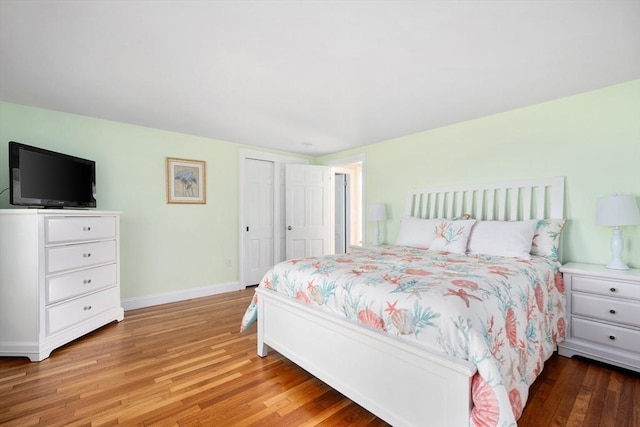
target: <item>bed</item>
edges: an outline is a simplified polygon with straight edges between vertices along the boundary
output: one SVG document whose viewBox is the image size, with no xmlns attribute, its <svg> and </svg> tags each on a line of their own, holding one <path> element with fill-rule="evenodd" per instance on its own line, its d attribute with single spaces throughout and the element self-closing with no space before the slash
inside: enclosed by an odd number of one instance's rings
<svg viewBox="0 0 640 427">
<path fill-rule="evenodd" d="M 461 187 L 410 190 L 396 245 L 341 255 L 284 261 L 265 275 L 242 321 L 243 331 L 257 319 L 257 351 L 262 358 L 274 349 L 321 380 L 391 424 L 447 426 L 514 425 L 524 406 L 530 385 L 565 334 L 564 297 L 559 258 L 560 239 L 563 223 L 564 177 Z"/>
</svg>

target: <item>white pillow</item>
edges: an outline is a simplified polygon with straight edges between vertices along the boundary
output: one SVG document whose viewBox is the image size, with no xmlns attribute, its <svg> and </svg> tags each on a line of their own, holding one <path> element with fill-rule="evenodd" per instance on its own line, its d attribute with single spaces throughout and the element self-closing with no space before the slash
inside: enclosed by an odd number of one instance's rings
<svg viewBox="0 0 640 427">
<path fill-rule="evenodd" d="M 429 248 L 434 235 L 434 230 L 437 224 L 439 224 L 441 220 L 437 219 L 424 219 L 408 216 L 404 216 L 401 221 L 400 228 L 395 244 L 399 246 L 404 246 L 420 248 Z"/>
<path fill-rule="evenodd" d="M 479 254 L 510 257 L 526 259 L 531 259 L 530 252 L 537 220 L 528 220 L 526 221 L 478 221 L 472 231 L 468 245 L 468 251 L 470 255 L 475 255 Z"/>
<path fill-rule="evenodd" d="M 472 228 L 476 222 L 475 220 L 447 220 L 439 219 L 434 229 L 432 229 L 433 239 L 429 247 L 430 250 L 442 251 L 462 254 L 466 253 L 467 244 Z"/>
</svg>

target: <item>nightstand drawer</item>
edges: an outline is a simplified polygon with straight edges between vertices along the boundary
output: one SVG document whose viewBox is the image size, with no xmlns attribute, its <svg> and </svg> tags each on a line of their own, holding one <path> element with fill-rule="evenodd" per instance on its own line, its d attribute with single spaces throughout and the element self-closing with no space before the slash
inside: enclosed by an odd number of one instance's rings
<svg viewBox="0 0 640 427">
<path fill-rule="evenodd" d="M 573 318 L 571 322 L 571 337 L 596 342 L 603 345 L 637 353 L 640 355 L 640 331 L 604 324 L 577 318 Z"/>
<path fill-rule="evenodd" d="M 586 316 L 606 320 L 612 322 L 628 324 L 636 327 L 640 327 L 640 304 L 613 299 L 597 297 L 581 294 L 572 294 L 572 314 Z"/>
<path fill-rule="evenodd" d="M 640 286 L 628 283 L 600 278 L 588 277 L 573 275 L 571 281 L 571 289 L 574 291 L 578 291 L 604 295 L 611 297 L 629 299 L 640 300 Z"/>
</svg>

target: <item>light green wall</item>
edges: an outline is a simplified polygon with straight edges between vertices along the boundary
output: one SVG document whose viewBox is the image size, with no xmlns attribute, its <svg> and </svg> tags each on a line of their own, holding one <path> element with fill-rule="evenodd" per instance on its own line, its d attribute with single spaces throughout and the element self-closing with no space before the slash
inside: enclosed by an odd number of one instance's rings
<svg viewBox="0 0 640 427">
<path fill-rule="evenodd" d="M 0 191 L 9 185 L 7 142 L 13 140 L 94 160 L 97 165 L 97 190 L 98 210 L 122 210 L 121 227 L 121 277 L 123 298 L 138 297 L 213 285 L 238 282 L 238 229 L 239 209 L 238 190 L 239 150 L 248 147 L 237 144 L 81 116 L 7 103 L 0 103 Z M 207 205 L 167 205 L 166 200 L 166 182 L 165 161 L 166 157 L 206 160 Z M 10 208 L 8 191 L 0 196 L 0 208 Z M 233 263 L 231 268 L 226 266 L 228 258 Z"/>
<path fill-rule="evenodd" d="M 132 298 L 238 281 L 238 153 L 243 145 L 7 103 L 0 103 L 0 191 L 8 186 L 7 142 L 13 140 L 97 160 L 98 210 L 122 210 L 122 298 Z M 384 142 L 315 159 L 316 164 L 330 159 L 366 153 L 366 200 L 386 202 L 391 216 L 382 232 L 388 242 L 395 240 L 406 192 L 411 187 L 465 184 L 561 175 L 566 176 L 566 216 L 570 219 L 565 238 L 564 259 L 603 264 L 609 260 L 610 229 L 594 225 L 596 197 L 614 192 L 640 195 L 640 80 Z M 207 205 L 166 205 L 165 157 L 177 157 L 207 161 Z M 625 259 L 629 265 L 640 268 L 640 227 L 625 227 Z M 0 208 L 9 208 L 9 196 L 7 191 L 0 196 Z M 226 268 L 226 259 L 231 259 L 233 268 Z"/>
<path fill-rule="evenodd" d="M 366 153 L 366 202 L 386 202 L 391 218 L 384 229 L 387 242 L 394 242 L 398 230 L 406 193 L 409 188 L 502 181 L 562 175 L 566 177 L 565 215 L 569 220 L 564 240 L 563 260 L 603 264 L 610 259 L 611 229 L 594 225 L 596 197 L 614 193 L 640 195 L 640 80 L 598 90 L 387 141 L 317 159 L 321 163 L 330 159 Z M 624 258 L 628 265 L 640 268 L 640 227 L 623 227 L 625 242 Z"/>
</svg>

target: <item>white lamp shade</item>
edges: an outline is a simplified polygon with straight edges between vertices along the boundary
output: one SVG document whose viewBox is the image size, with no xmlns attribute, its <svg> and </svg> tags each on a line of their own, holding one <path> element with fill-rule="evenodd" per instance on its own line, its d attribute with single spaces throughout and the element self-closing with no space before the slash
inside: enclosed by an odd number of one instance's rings
<svg viewBox="0 0 640 427">
<path fill-rule="evenodd" d="M 625 226 L 640 224 L 640 214 L 637 205 L 635 196 L 627 195 L 613 195 L 611 196 L 605 196 L 597 198 L 596 220 L 596 224 L 602 226 Z"/>
<path fill-rule="evenodd" d="M 374 203 L 369 205 L 369 214 L 368 219 L 372 221 L 383 221 L 387 219 L 385 205 L 381 203 Z"/>
</svg>

